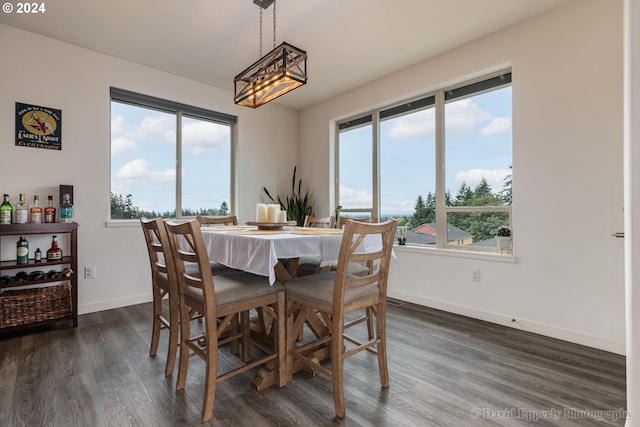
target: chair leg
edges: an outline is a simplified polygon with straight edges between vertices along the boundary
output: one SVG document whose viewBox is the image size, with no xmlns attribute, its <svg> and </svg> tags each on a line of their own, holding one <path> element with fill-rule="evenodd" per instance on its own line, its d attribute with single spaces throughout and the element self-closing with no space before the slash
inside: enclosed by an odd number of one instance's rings
<svg viewBox="0 0 640 427">
<path fill-rule="evenodd" d="M 368 335 L 369 339 L 372 339 L 374 336 L 374 325 L 373 318 L 375 315 L 375 308 L 371 306 L 366 308 L 367 325 Z"/>
<path fill-rule="evenodd" d="M 278 295 L 278 300 L 275 309 L 277 318 L 273 319 L 272 328 L 272 332 L 275 325 L 275 331 L 273 336 L 274 350 L 278 354 L 277 361 L 277 367 L 276 372 L 277 374 L 276 383 L 279 387 L 283 387 L 287 382 L 287 378 L 290 377 L 287 360 L 287 341 L 285 323 L 287 322 L 285 296 L 285 292 L 280 292 Z"/>
<path fill-rule="evenodd" d="M 240 332 L 240 326 L 238 317 L 237 315 L 231 320 L 230 334 L 234 336 Z M 236 355 L 240 354 L 240 340 L 233 340 L 230 344 L 230 350 L 231 354 Z"/>
<path fill-rule="evenodd" d="M 210 320 L 206 316 L 204 320 L 206 330 L 205 335 L 206 351 L 206 357 L 205 361 L 206 365 L 204 395 L 202 413 L 202 422 L 210 421 L 213 415 L 217 382 L 218 347 L 217 338 L 217 329 L 216 327 L 217 319 Z"/>
<path fill-rule="evenodd" d="M 173 375 L 173 370 L 176 364 L 176 355 L 178 352 L 178 341 L 180 338 L 180 323 L 177 318 L 177 312 L 176 316 L 172 316 L 169 326 L 169 344 L 167 347 L 167 363 L 164 369 L 164 375 L 167 377 Z"/>
<path fill-rule="evenodd" d="M 380 340 L 376 347 L 378 357 L 378 361 L 381 385 L 384 388 L 388 388 L 390 383 L 388 370 L 387 359 L 386 336 L 386 302 L 379 303 L 375 309 L 376 317 L 376 326 L 377 336 Z"/>
<path fill-rule="evenodd" d="M 154 286 L 153 293 L 153 317 L 152 336 L 149 355 L 153 357 L 157 354 L 157 348 L 158 348 L 160 332 L 162 324 L 160 318 L 162 315 L 162 296 L 160 292 L 160 289 Z"/>
<path fill-rule="evenodd" d="M 339 322 L 333 322 L 331 345 L 331 368 L 333 393 L 336 416 L 340 418 L 344 418 L 346 414 L 344 392 L 343 376 L 344 352 L 343 325 Z"/>
<path fill-rule="evenodd" d="M 250 324 L 250 315 L 249 311 L 242 311 L 240 314 L 240 327 L 242 332 L 241 337 L 241 360 L 246 363 L 251 360 L 251 354 L 250 335 L 251 331 Z"/>
<path fill-rule="evenodd" d="M 299 334 L 294 331 L 295 317 L 295 313 L 294 304 L 288 301 L 286 303 L 286 348 L 285 353 L 286 375 L 286 382 L 288 383 L 292 380 L 293 368 L 293 357 L 291 353 L 295 348 L 295 344 L 299 337 L 302 333 Z"/>
<path fill-rule="evenodd" d="M 187 307 L 181 304 L 180 311 L 180 315 L 181 319 L 180 324 L 180 342 L 181 340 L 178 373 L 176 384 L 176 390 L 183 390 L 185 386 L 189 362 L 190 352 L 188 344 L 187 344 L 190 338 L 190 314 Z"/>
</svg>

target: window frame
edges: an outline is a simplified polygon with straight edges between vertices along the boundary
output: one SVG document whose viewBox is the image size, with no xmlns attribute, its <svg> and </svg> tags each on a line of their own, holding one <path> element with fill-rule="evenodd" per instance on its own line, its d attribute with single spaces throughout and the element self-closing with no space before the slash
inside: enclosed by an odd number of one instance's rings
<svg viewBox="0 0 640 427">
<path fill-rule="evenodd" d="M 432 105 L 435 110 L 435 195 L 436 205 L 435 214 L 436 228 L 446 232 L 436 234 L 435 248 L 480 253 L 492 251 L 495 253 L 495 249 L 478 246 L 462 246 L 448 243 L 446 234 L 447 226 L 447 217 L 449 213 L 481 213 L 502 212 L 508 214 L 509 227 L 513 230 L 513 204 L 500 206 L 446 206 L 446 189 L 445 150 L 446 146 L 445 123 L 445 106 L 447 102 L 477 95 L 512 85 L 512 72 L 510 68 L 454 84 L 392 104 L 357 114 L 335 122 L 335 206 L 339 206 L 340 196 L 340 134 L 342 130 L 365 123 L 372 123 L 372 137 L 373 171 L 371 179 L 373 207 L 356 209 L 345 207 L 340 211 L 355 216 L 362 213 L 381 218 L 380 193 L 380 139 L 379 135 L 381 118 L 392 117 Z M 412 248 L 432 247 L 407 243 Z M 366 117 L 371 117 L 370 121 L 362 122 Z M 433 97 L 433 104 L 429 103 Z M 513 138 L 511 143 L 513 148 Z M 415 105 L 412 109 L 411 104 Z"/>
<path fill-rule="evenodd" d="M 235 215 L 236 209 L 236 187 L 237 183 L 236 170 L 237 155 L 236 132 L 237 116 L 169 100 L 114 87 L 110 87 L 109 109 L 111 118 L 111 106 L 113 102 L 174 114 L 176 119 L 176 147 L 175 160 L 176 164 L 175 205 L 176 219 L 195 218 L 194 216 L 182 216 L 182 179 L 180 171 L 182 167 L 182 117 L 192 118 L 229 126 L 230 134 L 230 186 L 229 191 L 230 195 L 229 206 L 230 215 Z M 109 204 L 107 224 L 117 224 L 138 223 L 139 219 L 111 219 L 111 204 Z M 111 166 L 109 166 L 109 187 L 111 193 Z M 109 158 L 111 164 L 111 153 Z"/>
</svg>

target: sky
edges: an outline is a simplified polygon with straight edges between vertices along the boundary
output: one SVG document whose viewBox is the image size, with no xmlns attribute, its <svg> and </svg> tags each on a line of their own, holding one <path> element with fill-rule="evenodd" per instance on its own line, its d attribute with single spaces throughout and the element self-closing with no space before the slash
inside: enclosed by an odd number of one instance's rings
<svg viewBox="0 0 640 427">
<path fill-rule="evenodd" d="M 484 177 L 496 194 L 502 190 L 505 177 L 511 174 L 512 156 L 512 131 L 511 86 L 501 89 L 448 103 L 445 107 L 445 186 L 454 198 L 463 182 L 474 189 Z M 380 169 L 381 213 L 413 213 L 418 194 L 426 197 L 429 192 L 435 195 L 435 124 L 434 107 L 380 122 Z M 371 125 L 341 132 L 339 152 L 340 205 L 344 208 L 370 208 L 372 201 L 372 139 Z"/>
<path fill-rule="evenodd" d="M 176 205 L 176 115 L 164 112 L 113 102 L 111 108 L 111 192 L 124 195 L 132 194 L 133 204 L 143 210 L 172 211 Z M 219 208 L 223 201 L 230 202 L 230 126 L 187 117 L 182 118 L 182 152 L 183 208 L 190 208 L 196 210 L 202 208 Z"/>
</svg>

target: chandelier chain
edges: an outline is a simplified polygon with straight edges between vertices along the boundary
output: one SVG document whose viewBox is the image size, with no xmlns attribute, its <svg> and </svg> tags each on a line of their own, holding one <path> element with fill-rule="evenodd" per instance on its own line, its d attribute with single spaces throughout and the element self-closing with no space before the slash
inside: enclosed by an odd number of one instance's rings
<svg viewBox="0 0 640 427">
<path fill-rule="evenodd" d="M 259 8 L 259 58 L 263 57 L 262 56 L 262 52 L 263 32 L 263 17 L 262 8 Z"/>
<path fill-rule="evenodd" d="M 276 44 L 276 5 L 277 1 L 274 1 L 273 6 L 273 46 L 275 50 Z"/>
</svg>

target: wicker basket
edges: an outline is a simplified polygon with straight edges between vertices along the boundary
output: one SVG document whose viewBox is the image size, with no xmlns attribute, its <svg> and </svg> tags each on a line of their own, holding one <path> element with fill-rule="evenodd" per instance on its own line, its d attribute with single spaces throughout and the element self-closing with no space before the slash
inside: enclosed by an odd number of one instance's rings
<svg viewBox="0 0 640 427">
<path fill-rule="evenodd" d="M 6 291 L 0 294 L 0 329 L 61 318 L 72 315 L 71 285 L 67 283 L 47 287 Z"/>
</svg>

